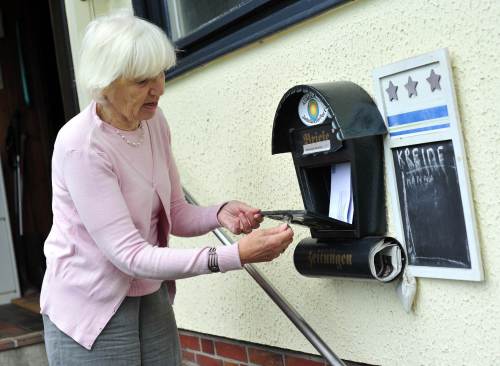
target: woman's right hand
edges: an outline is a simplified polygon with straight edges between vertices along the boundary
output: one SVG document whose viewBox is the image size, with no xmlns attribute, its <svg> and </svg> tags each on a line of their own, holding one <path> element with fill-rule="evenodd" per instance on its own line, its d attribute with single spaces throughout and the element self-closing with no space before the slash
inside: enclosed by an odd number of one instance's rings
<svg viewBox="0 0 500 366">
<path fill-rule="evenodd" d="M 271 261 L 283 253 L 293 240 L 294 231 L 286 224 L 281 224 L 283 225 L 268 229 L 255 230 L 241 239 L 239 241 L 239 251 L 241 263 L 243 265 L 249 263 L 266 262 Z"/>
</svg>

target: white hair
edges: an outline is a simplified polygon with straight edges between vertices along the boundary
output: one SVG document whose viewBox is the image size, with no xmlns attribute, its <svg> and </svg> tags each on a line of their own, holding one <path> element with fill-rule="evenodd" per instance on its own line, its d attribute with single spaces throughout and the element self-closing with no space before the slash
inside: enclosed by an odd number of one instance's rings
<svg viewBox="0 0 500 366">
<path fill-rule="evenodd" d="M 102 100 L 102 90 L 107 87 L 114 81 L 122 77 L 131 80 L 148 79 L 156 76 L 161 72 L 175 65 L 176 59 L 174 47 L 162 30 L 155 25 L 133 15 L 130 11 L 122 10 L 107 16 L 97 18 L 88 24 L 82 43 L 78 76 L 79 84 L 97 101 Z"/>
</svg>

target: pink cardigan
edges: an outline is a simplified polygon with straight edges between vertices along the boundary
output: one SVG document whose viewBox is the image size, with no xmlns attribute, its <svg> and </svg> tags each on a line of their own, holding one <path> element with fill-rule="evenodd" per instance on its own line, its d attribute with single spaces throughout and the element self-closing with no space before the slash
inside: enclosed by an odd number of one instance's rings
<svg viewBox="0 0 500 366">
<path fill-rule="evenodd" d="M 55 143 L 52 162 L 53 214 L 53 225 L 44 247 L 47 266 L 40 297 L 41 313 L 46 314 L 57 327 L 87 349 L 91 348 L 97 337 L 123 301 L 134 278 L 167 279 L 172 302 L 175 291 L 174 280 L 208 273 L 208 247 L 193 249 L 173 249 L 167 247 L 169 234 L 180 236 L 195 236 L 204 234 L 219 226 L 216 215 L 220 206 L 196 207 L 187 203 L 182 192 L 179 176 L 171 150 L 170 132 L 161 110 L 148 122 L 154 159 L 143 163 L 151 164 L 155 173 L 152 181 L 143 176 L 128 162 L 120 146 L 106 134 L 104 123 L 96 114 L 96 105 L 94 101 L 60 130 Z M 164 209 L 158 224 L 159 247 L 154 247 L 145 241 L 150 229 L 152 198 L 156 190 Z M 241 268 L 237 243 L 231 246 L 218 248 L 219 266 L 222 272 Z"/>
</svg>

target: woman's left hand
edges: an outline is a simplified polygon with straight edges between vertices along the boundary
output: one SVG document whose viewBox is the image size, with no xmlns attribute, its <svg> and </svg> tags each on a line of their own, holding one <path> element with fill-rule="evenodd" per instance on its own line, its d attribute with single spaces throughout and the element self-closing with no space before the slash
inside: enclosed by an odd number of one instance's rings
<svg viewBox="0 0 500 366">
<path fill-rule="evenodd" d="M 218 213 L 217 218 L 221 225 L 229 230 L 234 234 L 249 233 L 254 229 L 258 228 L 263 219 L 259 209 L 251 207 L 242 202 L 232 200 L 225 204 Z"/>
</svg>

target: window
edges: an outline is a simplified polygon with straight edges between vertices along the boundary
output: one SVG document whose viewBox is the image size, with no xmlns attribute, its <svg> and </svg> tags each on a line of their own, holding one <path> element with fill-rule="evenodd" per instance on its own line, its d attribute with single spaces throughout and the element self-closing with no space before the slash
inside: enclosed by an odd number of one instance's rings
<svg viewBox="0 0 500 366">
<path fill-rule="evenodd" d="M 249 4 L 252 0 L 221 0 L 217 1 L 181 0 L 171 0 L 167 2 L 167 8 L 169 19 L 169 27 L 172 39 L 174 42 L 190 36 L 205 27 L 211 22 L 215 22 L 222 17 L 229 15 L 230 12 L 234 12 L 239 8 Z"/>
<path fill-rule="evenodd" d="M 137 15 L 147 19 L 160 26 L 174 42 L 178 51 L 178 65 L 167 74 L 167 78 L 172 78 L 186 71 L 254 41 L 328 9 L 346 2 L 350 0 L 133 0 L 134 11 Z"/>
</svg>

